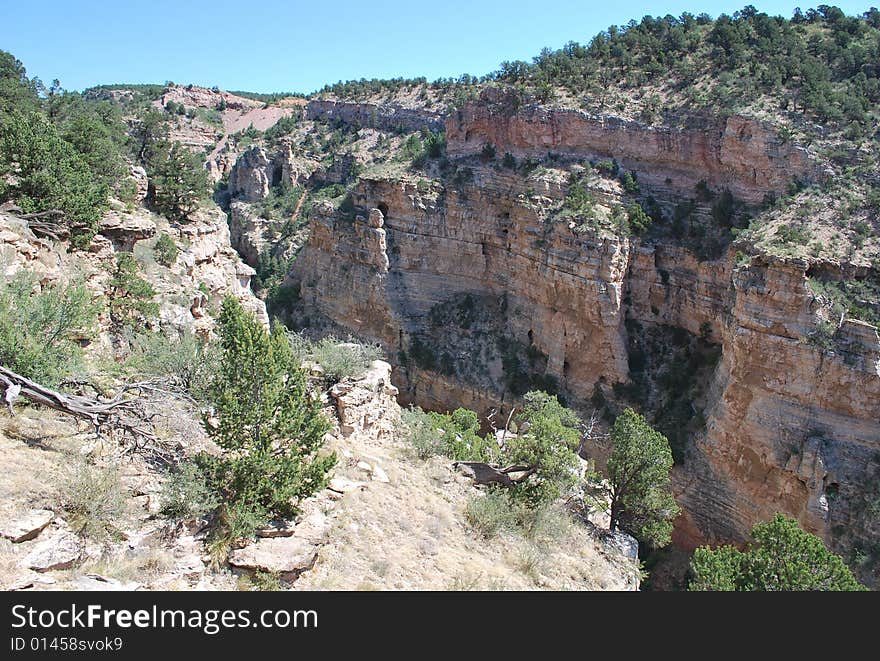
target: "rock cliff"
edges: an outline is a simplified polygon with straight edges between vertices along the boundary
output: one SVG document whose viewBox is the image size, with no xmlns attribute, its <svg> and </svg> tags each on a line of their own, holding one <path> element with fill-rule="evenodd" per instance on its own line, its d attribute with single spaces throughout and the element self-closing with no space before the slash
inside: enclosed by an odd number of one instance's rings
<svg viewBox="0 0 880 661">
<path fill-rule="evenodd" d="M 744 541 L 752 524 L 783 510 L 840 549 L 877 542 L 879 530 L 864 515 L 880 466 L 880 340 L 873 325 L 832 317 L 828 301 L 814 295 L 808 285 L 809 262 L 757 256 L 742 264 L 731 247 L 716 259 L 701 258 L 673 240 L 611 236 L 557 220 L 547 211 L 565 197 L 572 165 L 583 159 L 611 159 L 636 172 L 643 191 L 665 202 L 690 196 L 697 182 L 728 189 L 744 204 L 759 202 L 766 194 L 782 191 L 792 179 L 817 180 L 824 175 L 805 149 L 779 139 L 770 127 L 744 117 L 707 120 L 687 128 L 655 127 L 573 111 L 531 107 L 513 109 L 485 97 L 446 118 L 448 152 L 456 167 L 439 176 L 362 176 L 352 190 L 353 212 L 317 204 L 312 213 L 309 243 L 293 268 L 309 323 L 334 325 L 383 344 L 395 366 L 394 379 L 403 399 L 435 410 L 466 406 L 485 414 L 512 404 L 532 386 L 559 391 L 577 408 L 614 410 L 633 402 L 681 433 L 674 484 L 685 513 L 677 523 L 676 540 L 685 547 L 705 542 Z M 490 142 L 499 155 L 540 158 L 548 166 L 530 174 L 486 162 L 483 146 Z M 626 196 L 611 184 L 592 188 L 600 209 L 621 204 Z M 820 329 L 832 323 L 833 337 L 823 344 Z M 591 450 L 601 460 L 605 447 Z"/>
<path fill-rule="evenodd" d="M 436 131 L 444 129 L 444 115 L 422 108 L 414 108 L 404 107 L 399 104 L 388 105 L 384 104 L 350 102 L 342 100 L 315 99 L 310 101 L 306 107 L 306 119 L 330 122 L 342 122 L 352 125 L 392 131 L 415 131 L 425 127 Z"/>
<path fill-rule="evenodd" d="M 70 251 L 65 242 L 54 242 L 35 236 L 24 221 L 15 215 L 0 213 L 0 267 L 7 278 L 22 270 L 34 273 L 41 284 L 64 282 L 76 274 L 81 274 L 96 300 L 106 302 L 110 278 L 115 266 L 115 254 L 120 251 L 132 252 L 139 258 L 141 274 L 154 288 L 160 312 L 157 321 L 161 327 L 182 329 L 188 328 L 200 333 L 209 333 L 215 323 L 209 310 L 228 294 L 234 295 L 267 326 L 268 320 L 265 305 L 250 289 L 250 280 L 255 271 L 245 264 L 230 244 L 229 229 L 224 212 L 215 208 L 198 211 L 188 223 L 173 226 L 166 220 L 143 209 L 128 212 L 121 210 L 108 212 L 102 220 L 99 231 L 87 251 Z M 159 266 L 152 255 L 152 246 L 159 233 L 167 234 L 180 249 L 175 261 L 167 266 Z M 102 331 L 109 330 L 109 316 L 102 314 Z"/>
<path fill-rule="evenodd" d="M 509 93 L 487 89 L 479 100 L 473 101 L 448 116 L 445 126 L 450 157 L 479 153 L 488 142 L 501 152 L 509 152 L 515 156 L 545 157 L 549 151 L 565 155 L 590 158 L 614 158 L 624 167 L 642 173 L 644 181 L 656 188 L 669 188 L 680 194 L 690 192 L 701 179 L 714 188 L 728 187 L 738 199 L 759 203 L 765 194 L 783 192 L 791 180 L 814 181 L 822 176 L 804 148 L 782 139 L 772 127 L 755 119 L 739 116 L 717 118 L 695 117 L 686 119 L 684 127 L 651 126 L 609 115 L 595 115 L 572 109 L 549 108 L 534 104 L 523 106 Z"/>
</svg>

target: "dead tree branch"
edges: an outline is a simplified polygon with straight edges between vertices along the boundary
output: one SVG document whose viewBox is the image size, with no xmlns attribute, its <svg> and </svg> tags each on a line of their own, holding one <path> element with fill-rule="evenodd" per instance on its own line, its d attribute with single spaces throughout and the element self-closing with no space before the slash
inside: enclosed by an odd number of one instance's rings
<svg viewBox="0 0 880 661">
<path fill-rule="evenodd" d="M 43 211 L 25 214 L 21 214 L 20 217 L 27 222 L 29 227 L 34 234 L 41 236 L 47 236 L 53 239 L 58 240 L 69 238 L 69 229 L 59 221 L 64 219 L 65 213 L 57 208 Z"/>
<path fill-rule="evenodd" d="M 160 447 L 153 431 L 152 421 L 158 413 L 148 413 L 143 397 L 132 397 L 131 394 L 156 390 L 155 386 L 149 382 L 126 384 L 112 397 L 95 397 L 62 393 L 35 382 L 0 365 L 0 383 L 4 385 L 6 402 L 10 409 L 18 396 L 60 412 L 90 422 L 97 435 L 104 431 L 117 431 L 132 440 L 129 450 L 145 450 L 154 455 L 160 456 L 166 454 Z"/>
<path fill-rule="evenodd" d="M 470 462 L 463 461 L 454 463 L 454 467 L 473 480 L 477 484 L 489 485 L 494 484 L 500 484 L 504 486 L 510 486 L 523 482 L 537 470 L 533 467 L 521 465 L 514 465 L 503 468 L 496 467 L 484 462 Z"/>
</svg>

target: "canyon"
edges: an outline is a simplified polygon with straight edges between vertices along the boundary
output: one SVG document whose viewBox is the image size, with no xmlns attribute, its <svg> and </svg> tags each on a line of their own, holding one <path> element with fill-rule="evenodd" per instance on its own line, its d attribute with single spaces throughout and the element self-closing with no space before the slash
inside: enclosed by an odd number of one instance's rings
<svg viewBox="0 0 880 661">
<path fill-rule="evenodd" d="M 830 301 L 813 293 L 808 280 L 819 274 L 841 280 L 852 266 L 763 253 L 745 241 L 728 245 L 709 257 L 668 235 L 626 236 L 583 226 L 557 214 L 575 177 L 581 176 L 585 165 L 606 159 L 634 172 L 643 198 L 647 195 L 671 217 L 677 204 L 689 199 L 696 223 L 711 223 L 710 203 L 695 199 L 694 189 L 728 190 L 745 209 L 753 209 L 769 196 L 784 194 L 791 181 L 821 182 L 829 173 L 806 148 L 779 137 L 768 124 L 744 116 L 687 119 L 679 126 L 650 126 L 612 117 L 535 105 L 520 106 L 491 89 L 445 118 L 447 163 L 442 168 L 402 173 L 363 172 L 350 188 L 350 206 L 315 202 L 309 221 L 309 238 L 286 280 L 299 294 L 295 323 L 353 335 L 380 344 L 393 365 L 401 402 L 441 411 L 469 407 L 483 416 L 505 417 L 527 388 L 544 386 L 586 416 L 595 411 L 610 417 L 633 402 L 676 433 L 675 494 L 685 513 L 676 521 L 675 542 L 684 549 L 705 543 L 744 542 L 752 525 L 781 510 L 839 550 L 876 543 L 880 529 L 866 512 L 880 474 L 880 339 L 874 325 L 833 315 Z M 304 115 L 384 127 L 371 104 L 309 102 Z M 628 201 L 617 178 L 598 176 L 586 165 L 588 185 L 600 212 L 606 214 Z M 278 156 L 268 153 L 261 160 L 250 157 L 247 177 L 270 180 Z M 437 129 L 436 117 L 406 114 L 406 129 Z M 816 341 L 821 323 L 835 325 L 831 345 Z M 609 450 L 602 441 L 584 450 L 601 463 Z M 532 169 L 499 166 L 498 160 L 532 161 Z M 679 390 L 664 388 L 674 369 Z"/>
</svg>

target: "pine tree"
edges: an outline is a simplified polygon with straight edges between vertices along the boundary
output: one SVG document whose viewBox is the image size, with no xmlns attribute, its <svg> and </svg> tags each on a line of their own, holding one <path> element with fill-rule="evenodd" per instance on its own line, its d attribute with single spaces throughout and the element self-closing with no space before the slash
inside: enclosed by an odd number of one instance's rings
<svg viewBox="0 0 880 661">
<path fill-rule="evenodd" d="M 16 109 L 22 112 L 35 111 L 39 109 L 38 87 L 39 79 L 28 79 L 26 70 L 22 63 L 10 53 L 0 50 L 0 115 Z"/>
<path fill-rule="evenodd" d="M 222 356 L 218 372 L 210 388 L 210 397 L 216 422 L 206 415 L 204 425 L 208 434 L 224 451 L 223 457 L 206 459 L 213 482 L 222 495 L 221 522 L 228 540 L 252 534 L 254 529 L 274 516 L 291 516 L 297 513 L 301 501 L 324 487 L 336 459 L 335 454 L 321 454 L 324 436 L 330 425 L 321 412 L 320 402 L 309 395 L 306 377 L 292 351 L 284 330 L 279 325 L 270 333 L 231 296 L 223 301 L 219 319 Z"/>
<path fill-rule="evenodd" d="M 198 208 L 200 198 L 207 192 L 207 174 L 197 156 L 186 149 L 181 143 L 176 142 L 170 145 L 157 145 L 150 163 L 149 173 L 154 189 L 153 204 L 158 212 L 173 220 L 184 220 Z"/>
<path fill-rule="evenodd" d="M 615 421 L 611 434 L 613 449 L 607 465 L 610 493 L 611 530 L 622 529 L 636 536 L 639 540 L 656 547 L 663 547 L 671 541 L 672 521 L 679 512 L 670 489 L 670 472 L 673 465 L 673 458 L 667 438 L 652 428 L 643 417 L 627 408 Z"/>
<path fill-rule="evenodd" d="M 525 395 L 525 405 L 517 420 L 519 426 L 527 427 L 526 431 L 509 439 L 502 453 L 501 463 L 526 466 L 531 474 L 528 479 L 513 486 L 512 496 L 534 505 L 552 502 L 571 488 L 577 480 L 578 460 L 576 450 L 581 440 L 580 421 L 575 412 L 561 405 L 557 397 L 542 391 L 531 391 Z"/>
<path fill-rule="evenodd" d="M 123 252 L 117 254 L 117 264 L 116 269 L 110 281 L 110 315 L 111 321 L 118 331 L 124 327 L 139 325 L 146 317 L 156 317 L 159 312 L 158 305 L 152 300 L 156 293 L 152 285 L 138 275 L 139 266 L 137 261 L 131 253 Z"/>
<path fill-rule="evenodd" d="M 820 538 L 801 529 L 796 521 L 777 513 L 770 522 L 756 524 L 752 531 L 753 542 L 744 552 L 728 545 L 713 549 L 702 547 L 696 549 L 692 561 L 692 572 L 695 576 L 688 587 L 693 591 L 859 591 L 867 589 L 859 583 L 840 557 L 830 552 Z"/>
<path fill-rule="evenodd" d="M 13 110 L 0 123 L 0 201 L 13 200 L 27 213 L 57 209 L 63 212 L 65 222 L 77 247 L 87 246 L 95 232 L 98 221 L 107 206 L 109 189 L 106 183 L 96 178 L 83 158 L 74 147 L 60 136 L 55 126 L 43 114 L 32 112 L 26 114 Z"/>
<path fill-rule="evenodd" d="M 164 113 L 154 109 L 148 109 L 135 124 L 132 130 L 132 147 L 137 160 L 146 166 L 151 160 L 157 147 L 164 142 L 169 132 L 169 122 Z"/>
</svg>

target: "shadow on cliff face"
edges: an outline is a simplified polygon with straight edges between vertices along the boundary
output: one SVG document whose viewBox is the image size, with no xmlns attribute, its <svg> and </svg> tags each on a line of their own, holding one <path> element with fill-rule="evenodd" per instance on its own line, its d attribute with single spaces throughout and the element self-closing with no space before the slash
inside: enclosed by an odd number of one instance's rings
<svg viewBox="0 0 880 661">
<path fill-rule="evenodd" d="M 679 327 L 626 320 L 625 324 L 627 332 L 630 383 L 614 385 L 613 391 L 615 402 L 611 405 L 615 414 L 627 406 L 632 406 L 646 415 L 651 424 L 669 438 L 676 465 L 685 463 L 693 436 L 705 430 L 706 393 L 721 355 L 721 345 L 711 341 L 711 331 L 705 327 L 700 336 L 696 336 Z"/>
<path fill-rule="evenodd" d="M 398 365 L 405 374 L 417 370 L 432 372 L 461 383 L 466 387 L 478 388 L 502 401 L 517 400 L 530 390 L 542 390 L 559 396 L 562 403 L 567 400 L 557 378 L 547 371 L 548 358 L 529 339 L 521 341 L 511 336 L 507 295 L 498 296 L 464 292 L 459 292 L 431 307 L 419 331 L 406 334 L 396 357 Z"/>
</svg>

